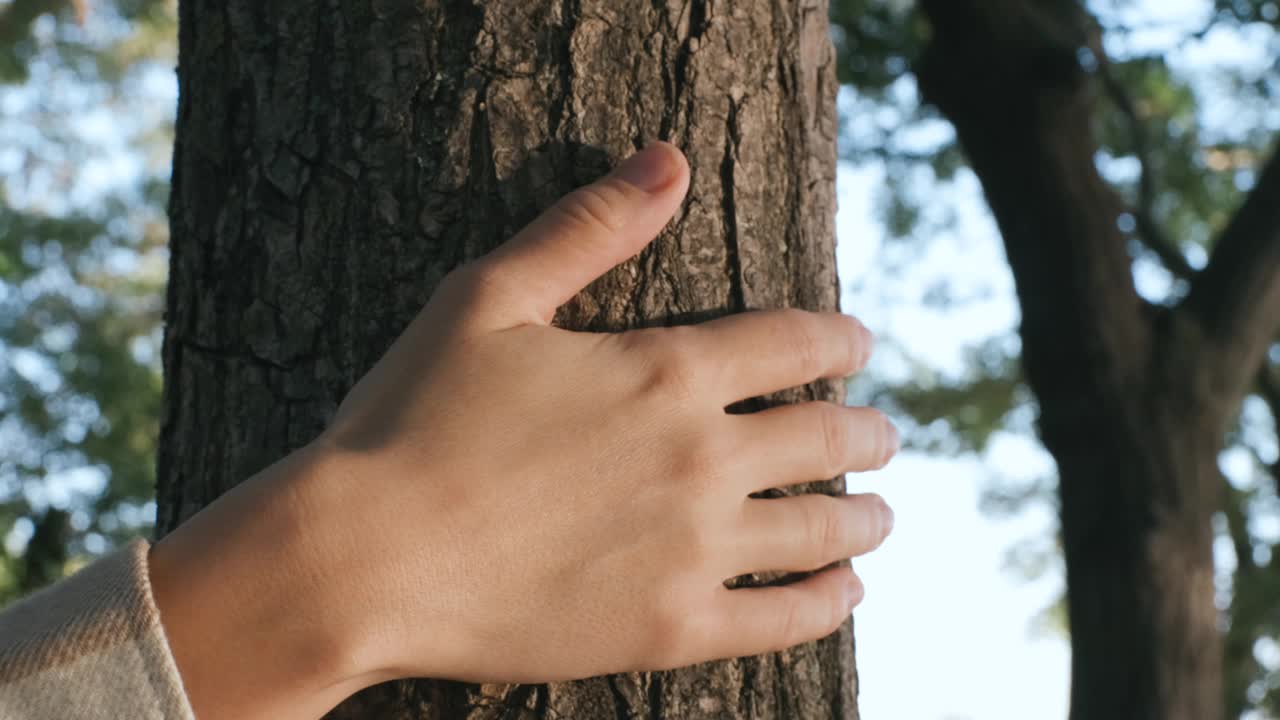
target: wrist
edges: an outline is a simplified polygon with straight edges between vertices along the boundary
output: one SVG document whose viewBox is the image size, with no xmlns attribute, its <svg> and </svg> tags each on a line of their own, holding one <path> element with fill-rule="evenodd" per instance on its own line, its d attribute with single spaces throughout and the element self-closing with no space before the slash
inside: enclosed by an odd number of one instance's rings
<svg viewBox="0 0 1280 720">
<path fill-rule="evenodd" d="M 342 579 L 333 577 L 324 546 L 317 541 L 317 523 L 326 522 L 313 489 L 328 487 L 327 477 L 333 465 L 329 454 L 305 447 L 242 483 L 152 547 L 149 564 L 153 592 L 164 629 L 193 709 L 202 720 L 221 717 L 318 718 L 341 700 L 377 680 L 360 629 L 348 612 L 348 604 L 337 596 Z"/>
</svg>

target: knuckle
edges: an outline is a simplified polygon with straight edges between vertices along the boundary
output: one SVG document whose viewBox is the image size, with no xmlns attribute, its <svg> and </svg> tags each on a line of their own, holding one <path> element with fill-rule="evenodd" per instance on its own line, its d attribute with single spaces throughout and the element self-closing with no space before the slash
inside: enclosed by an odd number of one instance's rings
<svg viewBox="0 0 1280 720">
<path fill-rule="evenodd" d="M 838 406 L 830 403 L 819 404 L 818 417 L 824 445 L 826 475 L 835 476 L 844 472 L 847 466 L 851 450 L 850 433 L 845 415 Z"/>
<path fill-rule="evenodd" d="M 609 336 L 617 339 L 621 344 L 621 350 L 625 358 L 638 358 L 643 362 L 651 364 L 661 345 L 661 331 L 656 328 L 640 328 L 626 331 L 622 333 Z"/>
<path fill-rule="evenodd" d="M 800 635 L 802 612 L 802 607 L 795 593 L 788 593 L 780 613 L 776 615 L 778 624 L 775 647 L 771 650 L 778 651 L 787 649 L 799 643 L 801 639 Z"/>
<path fill-rule="evenodd" d="M 719 485 L 724 473 L 724 466 L 727 461 L 727 455 L 716 440 L 708 434 L 694 432 L 685 448 L 676 454 L 674 479 L 684 488 L 699 491 L 713 488 Z"/>
<path fill-rule="evenodd" d="M 815 377 L 823 370 L 820 341 L 810 314 L 802 310 L 789 309 L 784 312 L 783 321 L 787 329 L 786 335 L 792 351 L 796 355 L 798 363 L 805 375 Z"/>
<path fill-rule="evenodd" d="M 571 224 L 592 230 L 601 230 L 608 233 L 617 233 L 625 224 L 625 218 L 622 210 L 623 198 L 622 192 L 605 181 L 579 188 L 570 193 L 554 206 L 560 216 Z"/>
<path fill-rule="evenodd" d="M 713 565 L 717 557 L 715 543 L 704 533 L 693 533 L 682 549 L 684 559 L 682 563 L 688 572 L 696 574 Z"/>
<path fill-rule="evenodd" d="M 678 667 L 686 663 L 689 653 L 691 626 L 688 603 L 684 602 L 678 593 L 665 593 L 657 598 L 650 611 L 648 641 L 644 653 L 650 666 L 663 669 Z"/>
<path fill-rule="evenodd" d="M 648 386 L 665 398 L 684 403 L 691 402 L 695 396 L 695 391 L 698 384 L 699 361 L 689 344 L 681 341 L 678 335 L 660 345 L 654 354 L 651 364 L 651 371 Z"/>
<path fill-rule="evenodd" d="M 835 500 L 817 495 L 805 499 L 807 531 L 812 546 L 819 555 L 818 563 L 828 562 L 839 556 L 843 556 L 848 546 L 849 534 L 847 526 Z"/>
<path fill-rule="evenodd" d="M 667 540 L 673 557 L 679 558 L 678 566 L 669 568 L 670 573 L 677 577 L 684 572 L 696 572 L 701 568 L 703 560 L 711 556 L 709 545 L 708 532 L 705 526 L 705 521 L 699 518 L 697 510 L 689 502 L 673 507 L 672 512 L 676 516 L 668 520 Z"/>
</svg>

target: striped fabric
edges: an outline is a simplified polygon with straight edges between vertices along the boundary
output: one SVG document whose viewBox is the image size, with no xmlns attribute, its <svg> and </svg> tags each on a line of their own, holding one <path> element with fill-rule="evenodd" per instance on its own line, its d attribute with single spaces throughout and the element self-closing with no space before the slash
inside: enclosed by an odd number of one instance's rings
<svg viewBox="0 0 1280 720">
<path fill-rule="evenodd" d="M 26 598 L 0 613 L 0 719 L 9 720 L 112 720 L 120 718 L 193 720 L 192 713 L 161 626 L 149 585 L 147 567 L 148 543 L 139 539 L 114 554 L 88 566 L 62 582 Z"/>
</svg>

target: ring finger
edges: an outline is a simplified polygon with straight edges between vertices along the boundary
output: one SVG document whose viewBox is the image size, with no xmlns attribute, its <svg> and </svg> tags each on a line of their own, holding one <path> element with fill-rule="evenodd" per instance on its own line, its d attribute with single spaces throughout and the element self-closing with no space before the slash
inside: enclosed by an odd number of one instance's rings
<svg viewBox="0 0 1280 720">
<path fill-rule="evenodd" d="M 868 553 L 879 546 L 892 529 L 893 512 L 880 496 L 872 494 L 848 495 L 835 497 L 819 494 L 806 494 L 774 499 L 748 499 L 743 510 L 742 539 L 731 570 L 735 574 L 769 571 L 803 572 L 819 569 L 831 563 Z"/>
</svg>

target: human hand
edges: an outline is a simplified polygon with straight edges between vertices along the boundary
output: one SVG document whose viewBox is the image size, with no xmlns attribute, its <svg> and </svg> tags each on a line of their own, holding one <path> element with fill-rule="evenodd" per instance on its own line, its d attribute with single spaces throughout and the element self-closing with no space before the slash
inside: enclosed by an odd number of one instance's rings
<svg viewBox="0 0 1280 720">
<path fill-rule="evenodd" d="M 329 641 L 305 645 L 341 649 L 340 673 L 362 685 L 393 677 L 424 676 L 483 682 L 546 682 L 624 671 L 654 670 L 776 650 L 825 636 L 841 625 L 863 592 L 848 566 L 829 567 L 793 585 L 729 590 L 723 581 L 753 571 L 812 571 L 876 548 L 892 526 L 892 514 L 877 496 L 750 498 L 758 491 L 882 467 L 897 449 L 897 432 L 877 411 L 812 402 L 737 416 L 724 408 L 738 400 L 861 369 L 870 351 L 870 335 L 857 321 L 837 313 L 753 312 L 695 326 L 603 334 L 569 332 L 548 325 L 555 309 L 604 272 L 641 250 L 673 215 L 688 187 L 688 166 L 674 147 L 658 143 L 624 163 L 613 175 L 568 196 L 496 252 L 449 275 L 420 315 L 348 396 L 325 434 L 279 471 L 264 473 L 254 505 L 280 508 L 293 539 L 282 584 L 305 588 L 292 598 L 301 625 L 323 625 Z M 264 542 L 243 529 L 228 542 L 247 554 Z"/>
</svg>

